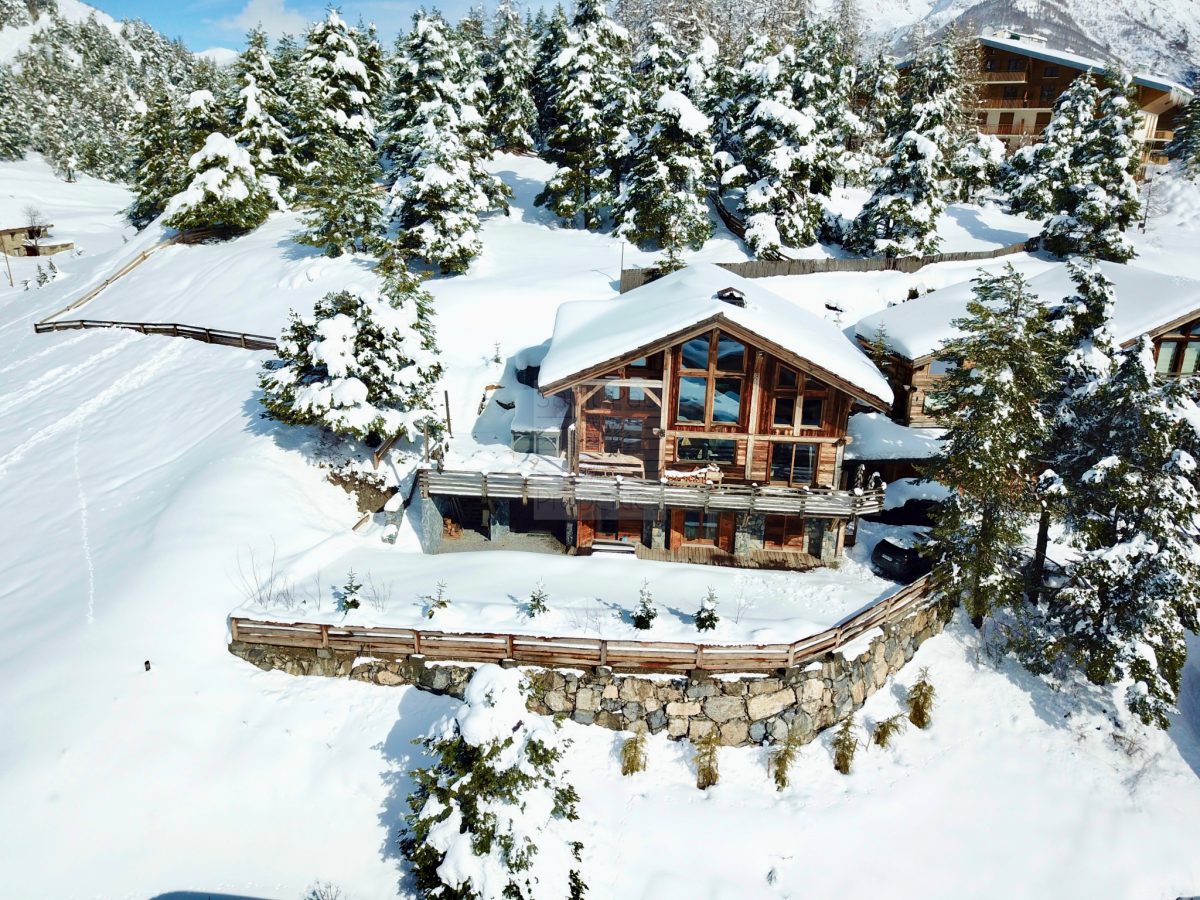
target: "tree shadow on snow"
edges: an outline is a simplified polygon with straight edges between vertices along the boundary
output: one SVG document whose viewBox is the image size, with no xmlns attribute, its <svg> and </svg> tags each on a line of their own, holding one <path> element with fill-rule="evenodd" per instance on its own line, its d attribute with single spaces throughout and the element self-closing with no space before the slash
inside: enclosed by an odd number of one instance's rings
<svg viewBox="0 0 1200 900">
<path fill-rule="evenodd" d="M 972 237 L 980 240 L 997 243 L 1002 246 L 1006 246 L 1024 241 L 1029 237 L 1026 233 L 998 228 L 984 222 L 981 212 L 978 208 L 959 206 L 951 206 L 946 209 L 946 214 L 952 219 Z"/>
<path fill-rule="evenodd" d="M 1179 751 L 1180 755 L 1196 775 L 1200 779 L 1200 635 L 1188 635 L 1188 654 L 1183 673 L 1179 700 L 1180 714 L 1174 718 L 1168 734 Z"/>
<path fill-rule="evenodd" d="M 396 863 L 400 893 L 413 887 L 407 883 L 410 879 L 398 842 L 408 810 L 407 800 L 416 786 L 409 773 L 415 769 L 428 768 L 435 761 L 420 744 L 414 744 L 412 739 L 424 736 L 438 720 L 456 710 L 459 703 L 451 698 L 432 694 L 415 689 L 406 690 L 398 706 L 396 723 L 378 748 L 384 764 L 380 777 L 388 790 L 378 817 L 385 835 L 380 851 L 381 857 Z"/>
<path fill-rule="evenodd" d="M 184 891 L 172 891 L 152 896 L 149 900 L 268 900 L 260 895 L 253 895 L 217 893 L 203 891 L 182 890 Z"/>
</svg>

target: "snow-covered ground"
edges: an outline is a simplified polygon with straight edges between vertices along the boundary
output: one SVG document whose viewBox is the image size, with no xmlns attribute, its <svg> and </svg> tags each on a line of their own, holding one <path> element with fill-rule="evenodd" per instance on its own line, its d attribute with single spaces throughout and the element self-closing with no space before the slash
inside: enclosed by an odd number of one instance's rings
<svg viewBox="0 0 1200 900">
<path fill-rule="evenodd" d="M 226 653 L 226 614 L 245 600 L 238 567 L 275 555 L 279 567 L 321 571 L 330 586 L 351 566 L 396 580 L 394 596 L 408 603 L 445 579 L 452 594 L 481 596 L 490 578 L 498 615 L 510 618 L 543 573 L 554 604 L 578 560 L 492 553 L 420 557 L 408 540 L 388 548 L 375 532 L 352 534 L 356 506 L 297 449 L 311 436 L 263 421 L 256 402 L 258 368 L 266 354 L 127 333 L 83 332 L 35 335 L 31 326 L 160 237 L 154 231 L 131 237 L 116 212 L 129 201 L 123 190 L 91 181 L 64 185 L 35 160 L 0 164 L 0 213 L 7 220 L 32 200 L 84 254 L 57 258 L 63 275 L 41 291 L 0 288 L 0 573 L 0 702 L 8 739 L 0 743 L 0 894 L 24 898 L 83 896 L 144 897 L 166 892 L 297 898 L 314 878 L 336 882 L 352 897 L 393 896 L 401 873 L 394 840 L 417 751 L 409 742 L 453 704 L 412 691 L 260 672 Z M 822 741 L 804 750 L 794 789 L 775 795 L 758 750 L 722 750 L 723 785 L 705 794 L 694 791 L 687 747 L 653 741 L 649 774 L 620 780 L 613 734 L 572 726 L 569 760 L 590 837 L 584 860 L 592 897 L 748 897 L 858 895 L 885 883 L 896 896 L 1168 897 L 1200 890 L 1200 845 L 1194 821 L 1200 798 L 1200 748 L 1188 724 L 1138 738 L 1145 752 L 1129 759 L 1114 746 L 1101 712 L 1066 714 L 1078 701 L 976 653 L 974 634 L 957 627 L 920 650 L 943 697 L 933 731 L 903 734 L 896 752 L 866 751 L 850 779 L 833 773 Z M 460 451 L 478 450 L 469 425 L 497 363 L 547 337 L 559 302 L 615 295 L 622 247 L 610 238 L 551 227 L 529 202 L 547 168 L 536 160 L 504 158 L 496 166 L 516 188 L 517 209 L 486 224 L 485 253 L 468 276 L 432 282 Z M 88 317 L 180 322 L 271 333 L 289 309 L 370 273 L 356 260 L 326 260 L 288 240 L 295 219 L 278 215 L 255 234 L 221 247 L 178 247 L 157 254 L 86 307 Z M 759 605 L 744 612 L 748 629 L 816 625 L 889 588 L 861 565 L 870 536 L 832 578 L 845 595 L 794 599 L 775 594 L 806 582 L 793 576 L 638 564 L 660 601 L 676 592 L 685 617 L 711 582 L 731 619 L 741 578 Z M 1185 253 L 1183 236 L 1151 227 L 1143 261 Z M 1200 677 L 1194 655 L 1185 689 L 1192 723 L 1200 721 Z M 724 235 L 703 250 L 705 259 L 735 259 L 743 253 Z M 868 719 L 891 713 L 897 696 L 887 688 L 867 704 Z M 588 595 L 616 599 L 594 566 Z M 770 604 L 791 622 L 754 621 Z M 960 280 L 934 267 L 912 277 Z M 626 266 L 652 259 L 625 248 Z M 798 300 L 816 282 L 793 280 Z M 472 624 L 493 614 L 477 606 Z"/>
</svg>

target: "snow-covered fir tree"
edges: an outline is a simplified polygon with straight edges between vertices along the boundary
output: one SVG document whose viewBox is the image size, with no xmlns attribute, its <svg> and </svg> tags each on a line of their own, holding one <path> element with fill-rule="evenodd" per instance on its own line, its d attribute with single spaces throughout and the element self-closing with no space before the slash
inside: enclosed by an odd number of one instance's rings
<svg viewBox="0 0 1200 900">
<path fill-rule="evenodd" d="M 609 17 L 602 0 L 580 0 L 566 37 L 566 46 L 553 62 L 549 102 L 555 126 L 545 135 L 546 155 L 558 167 L 536 200 L 563 220 L 591 229 L 599 228 L 615 196 L 619 177 L 615 164 L 618 133 L 625 122 L 628 103 L 626 32 Z"/>
<path fill-rule="evenodd" d="M 305 232 L 299 237 L 300 242 L 322 248 L 329 257 L 366 250 L 371 242 L 383 230 L 383 213 L 376 188 L 381 174 L 374 148 L 362 142 L 349 143 L 334 133 L 327 133 L 320 144 L 317 156 L 305 177 L 304 194 L 307 208 L 304 217 Z"/>
<path fill-rule="evenodd" d="M 1185 172 L 1193 177 L 1200 177 L 1200 93 L 1192 98 L 1179 119 L 1172 142 L 1168 149 L 1169 155 L 1180 160 Z"/>
<path fill-rule="evenodd" d="M 22 158 L 30 142 L 31 133 L 28 122 L 22 115 L 13 113 L 18 109 L 19 95 L 10 72 L 6 68 L 0 67 L 0 108 L 9 112 L 0 117 L 0 160 L 12 160 Z"/>
<path fill-rule="evenodd" d="M 1071 568 L 1069 584 L 1051 602 L 1050 618 L 1059 628 L 1056 648 L 1075 661 L 1095 684 L 1125 684 L 1127 706 L 1145 723 L 1167 728 L 1177 703 L 1186 649 L 1185 631 L 1197 631 L 1200 575 L 1200 495 L 1196 454 L 1198 413 L 1193 386 L 1178 381 L 1156 386 L 1151 340 L 1145 338 L 1125 353 L 1114 375 L 1097 392 L 1092 402 L 1099 412 L 1094 454 L 1086 459 L 1090 466 L 1068 489 L 1075 497 L 1071 522 L 1080 556 Z"/>
<path fill-rule="evenodd" d="M 872 168 L 885 160 L 889 154 L 889 136 L 900 113 L 899 76 L 895 59 L 881 50 L 865 62 L 857 71 L 854 93 L 855 101 L 863 128 L 861 139 L 864 159 Z"/>
<path fill-rule="evenodd" d="M 1022 582 L 1014 569 L 1014 555 L 1022 543 L 1021 529 L 1035 505 L 1029 449 L 1041 445 L 1049 424 L 1040 401 L 1050 385 L 1052 352 L 1044 306 L 1029 292 L 1024 279 L 1009 266 L 1000 274 L 981 273 L 974 281 L 974 297 L 967 306 L 967 316 L 952 323 L 962 335 L 947 342 L 937 355 L 959 361 L 931 395 L 939 423 L 947 427 L 942 450 L 923 473 L 927 478 L 957 488 L 936 512 L 933 544 L 934 580 L 949 598 L 961 599 L 977 627 L 994 607 L 1020 599 Z"/>
<path fill-rule="evenodd" d="M 950 165 L 954 136 L 949 127 L 957 112 L 959 83 L 954 54 L 944 46 L 933 46 L 919 57 L 908 74 L 889 159 L 872 174 L 873 193 L 849 229 L 846 238 L 847 248 L 864 255 L 900 256 L 936 253 L 940 244 L 937 234 L 937 220 L 944 209 L 947 188 L 952 176 Z"/>
<path fill-rule="evenodd" d="M 260 181 L 247 152 L 234 141 L 218 131 L 208 136 L 202 148 L 189 159 L 189 168 L 193 174 L 187 188 L 168 202 L 166 224 L 181 231 L 213 227 L 232 232 L 242 232 L 254 229 L 266 219 L 275 203 Z"/>
<path fill-rule="evenodd" d="M 535 144 L 533 135 L 537 124 L 537 112 L 531 92 L 532 69 L 533 65 L 531 40 L 514 0 L 500 0 L 493 21 L 494 60 L 488 71 L 491 104 L 488 113 L 488 130 L 497 148 L 514 152 L 531 152 Z"/>
<path fill-rule="evenodd" d="M 556 105 L 553 101 L 556 85 L 560 82 L 557 78 L 557 59 L 566 45 L 570 25 L 561 3 L 557 3 L 549 15 L 540 11 L 531 34 L 534 44 L 533 77 L 531 92 L 537 112 L 537 135 L 539 148 L 546 146 L 546 137 L 556 131 L 559 124 Z"/>
<path fill-rule="evenodd" d="M 305 123 L 308 127 L 330 131 L 351 144 L 368 144 L 374 139 L 375 123 L 371 112 L 373 93 L 381 86 L 372 84 L 368 70 L 360 56 L 360 50 L 352 32 L 335 9 L 330 8 L 326 19 L 313 25 L 308 32 L 302 58 L 305 73 L 315 87 L 317 110 L 317 121 Z"/>
<path fill-rule="evenodd" d="M 972 201 L 978 194 L 995 186 L 999 181 L 1000 172 L 1005 160 L 1004 143 L 996 136 L 975 132 L 973 136 L 961 142 L 950 162 L 950 167 L 954 177 L 955 193 L 952 199 L 968 202 Z"/>
<path fill-rule="evenodd" d="M 638 109 L 627 151 L 629 174 L 613 209 L 617 233 L 640 245 L 652 245 L 663 249 L 673 263 L 686 245 L 698 250 L 713 232 L 707 209 L 707 196 L 712 187 L 713 146 L 711 138 L 711 122 L 679 89 L 686 81 L 683 58 L 665 25 L 656 22 L 650 29 L 651 41 L 638 59 L 636 71 L 640 89 L 637 104 Z"/>
<path fill-rule="evenodd" d="M 399 846 L 410 865 L 419 895 L 425 898 L 478 898 L 484 900 L 537 900 L 544 898 L 580 899 L 587 890 L 580 873 L 581 844 L 577 839 L 577 794 L 559 769 L 566 742 L 552 720 L 526 710 L 526 689 L 521 672 L 489 664 L 479 667 L 466 687 L 463 706 L 455 715 L 436 724 L 425 739 L 426 751 L 437 760 L 431 768 L 411 773 L 417 785 L 409 799 L 410 812 Z"/>
<path fill-rule="evenodd" d="M 1095 116 L 1100 94 L 1091 76 L 1085 73 L 1076 78 L 1055 102 L 1050 121 L 1042 132 L 1038 143 L 1020 148 L 1014 153 L 1005 170 L 1005 186 L 1012 210 L 1034 218 L 1044 218 L 1056 211 L 1057 197 L 1081 180 L 1080 155 Z"/>
<path fill-rule="evenodd" d="M 259 28 L 248 34 L 246 50 L 240 55 L 236 66 L 238 90 L 235 107 L 238 129 L 234 137 L 248 152 L 264 184 L 273 195 L 283 197 L 291 196 L 301 176 L 291 143 L 283 124 L 286 115 L 284 99 L 280 92 L 265 33 Z"/>
<path fill-rule="evenodd" d="M 365 23 L 360 19 L 351 34 L 359 50 L 359 56 L 367 75 L 368 84 L 370 85 L 368 107 L 374 121 L 378 122 L 387 87 L 387 63 L 386 54 L 379 38 L 375 23 Z"/>
<path fill-rule="evenodd" d="M 181 113 L 165 84 L 151 85 L 145 109 L 135 128 L 137 137 L 132 183 L 134 199 L 127 213 L 131 222 L 140 229 L 162 214 L 171 198 L 183 190 L 189 183 L 188 154 L 184 152 L 181 131 L 176 122 Z"/>
<path fill-rule="evenodd" d="M 790 74 L 793 90 L 792 105 L 810 115 L 815 123 L 816 156 L 811 163 L 810 192 L 819 196 L 828 196 L 836 182 L 857 182 L 867 173 L 867 161 L 851 148 L 865 132 L 865 124 L 853 110 L 852 103 L 856 71 L 854 58 L 846 56 L 836 25 L 831 20 L 811 20 L 801 24 L 795 39 L 795 56 Z"/>
<path fill-rule="evenodd" d="M 1135 137 L 1137 126 L 1137 106 L 1131 80 L 1121 71 L 1106 74 L 1106 87 L 1102 94 L 1096 118 L 1087 131 L 1086 140 L 1078 150 L 1075 178 L 1055 192 L 1054 213 L 1046 222 L 1041 235 L 1043 247 L 1059 256 L 1080 255 L 1121 262 L 1131 259 L 1136 254 L 1124 233 L 1136 220 L 1141 208 L 1135 177 L 1141 162 L 1141 148 Z"/>
<path fill-rule="evenodd" d="M 433 409 L 431 390 L 441 372 L 430 314 L 431 300 L 396 256 L 385 256 L 383 286 L 377 292 L 360 288 L 329 293 L 316 303 L 311 315 L 291 314 L 278 342 L 279 363 L 267 364 L 260 379 L 267 415 L 286 424 L 320 426 L 335 433 L 360 439 L 399 436 L 414 440 L 428 427 L 436 432 L 440 427 Z"/>
</svg>

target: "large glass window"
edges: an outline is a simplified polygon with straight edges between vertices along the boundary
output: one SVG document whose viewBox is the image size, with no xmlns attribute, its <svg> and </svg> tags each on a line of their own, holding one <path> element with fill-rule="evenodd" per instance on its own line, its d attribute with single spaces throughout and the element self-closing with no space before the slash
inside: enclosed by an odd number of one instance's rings
<svg viewBox="0 0 1200 900">
<path fill-rule="evenodd" d="M 1162 337 L 1157 343 L 1156 352 L 1156 372 L 1162 376 L 1171 377 L 1195 375 L 1200 371 L 1200 320 L 1187 324 Z"/>
<path fill-rule="evenodd" d="M 716 544 L 718 540 L 719 524 L 719 517 L 718 513 L 699 510 L 685 510 L 684 515 L 683 539 L 685 543 L 693 543 Z"/>
<path fill-rule="evenodd" d="M 736 440 L 683 437 L 677 440 L 677 457 L 680 461 L 714 463 L 721 465 L 734 465 L 736 458 Z"/>
<path fill-rule="evenodd" d="M 643 440 L 643 420 L 635 418 L 606 417 L 603 422 L 604 453 L 621 453 L 634 456 L 641 457 L 644 449 Z"/>
<path fill-rule="evenodd" d="M 771 423 L 772 427 L 785 429 L 806 428 L 820 428 L 823 423 L 825 402 L 828 391 L 824 384 L 782 364 L 776 364 L 774 378 Z"/>
<path fill-rule="evenodd" d="M 797 516 L 769 515 L 765 517 L 764 543 L 767 547 L 782 549 L 788 548 L 803 549 L 805 533 L 805 519 Z"/>
<path fill-rule="evenodd" d="M 717 330 L 702 336 L 688 340 L 680 348 L 680 371 L 676 418 L 679 422 L 737 426 L 742 420 L 744 375 L 748 367 L 748 350 L 746 345 Z"/>
<path fill-rule="evenodd" d="M 793 486 L 804 486 L 812 484 L 815 474 L 816 446 L 811 444 L 787 443 L 774 443 L 771 448 L 770 467 L 770 478 L 772 482 L 781 482 Z"/>
</svg>

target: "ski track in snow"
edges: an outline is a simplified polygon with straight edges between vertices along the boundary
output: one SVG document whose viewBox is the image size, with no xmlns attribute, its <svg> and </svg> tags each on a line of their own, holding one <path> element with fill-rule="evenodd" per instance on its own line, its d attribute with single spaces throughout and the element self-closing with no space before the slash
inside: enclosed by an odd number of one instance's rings
<svg viewBox="0 0 1200 900">
<path fill-rule="evenodd" d="M 48 370 L 22 387 L 10 390 L 5 398 L 0 398 L 0 414 L 5 413 L 30 401 L 49 391 L 61 389 L 65 384 L 87 373 L 97 365 L 117 354 L 136 337 L 131 334 L 129 338 L 97 352 L 80 363 L 72 365 L 62 365 Z"/>
<path fill-rule="evenodd" d="M 73 465 L 80 507 L 82 549 L 88 573 L 88 594 L 86 620 L 89 624 L 94 623 L 95 573 L 89 537 L 87 500 L 83 485 L 79 460 L 80 443 L 86 422 L 86 415 L 79 421 L 73 446 Z"/>
<path fill-rule="evenodd" d="M 17 361 L 8 364 L 0 369 L 0 376 L 14 370 L 24 368 L 36 360 L 56 352 L 60 349 L 71 346 L 89 338 L 87 331 L 81 330 L 80 332 L 64 340 L 49 343 L 46 347 Z"/>
<path fill-rule="evenodd" d="M 90 415 L 119 399 L 127 393 L 148 383 L 154 374 L 183 351 L 179 341 L 173 340 L 162 350 L 121 376 L 107 388 L 91 397 L 69 414 L 45 426 L 0 459 L 0 481 L 7 476 L 9 466 L 21 460 L 32 450 L 86 419 Z"/>
</svg>

